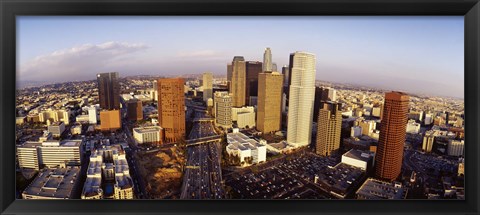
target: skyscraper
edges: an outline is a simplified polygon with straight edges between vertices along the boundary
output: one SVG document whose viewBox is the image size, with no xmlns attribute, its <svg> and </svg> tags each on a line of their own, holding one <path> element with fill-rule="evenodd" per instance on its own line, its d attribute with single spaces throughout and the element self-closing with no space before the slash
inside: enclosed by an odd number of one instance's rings
<svg viewBox="0 0 480 215">
<path fill-rule="evenodd" d="M 203 91 L 203 99 L 206 103 L 209 98 L 212 98 L 213 92 L 213 74 L 209 72 L 205 72 L 207 73 L 203 73 L 202 81 Z"/>
<path fill-rule="evenodd" d="M 339 148 L 340 144 L 342 120 L 342 115 L 340 109 L 340 104 L 331 102 L 327 102 L 322 104 L 325 106 L 319 110 L 319 114 L 317 124 L 316 153 L 320 155 L 327 156 L 331 155 L 335 151 Z"/>
<path fill-rule="evenodd" d="M 318 120 L 319 113 L 320 109 L 322 109 L 325 102 L 329 100 L 328 98 L 329 90 L 328 88 L 320 87 L 315 87 L 315 94 L 314 107 L 314 111 L 313 120 Z"/>
<path fill-rule="evenodd" d="M 291 54 L 291 58 L 290 64 L 292 68 L 291 71 L 291 82 L 289 96 L 289 105 L 287 125 L 287 142 L 288 142 L 298 147 L 309 145 L 311 142 L 313 111 L 315 88 L 316 65 L 315 55 L 307 52 L 296 52 Z"/>
<path fill-rule="evenodd" d="M 233 73 L 233 66 L 230 62 L 228 65 L 227 63 L 227 88 L 229 91 L 230 93 L 231 91 L 231 85 Z"/>
<path fill-rule="evenodd" d="M 273 131 L 277 131 L 281 129 L 282 109 L 283 82 L 283 75 L 279 73 L 275 72 L 269 73 L 270 72 L 259 73 L 258 88 L 258 96 L 257 117 L 257 121 L 256 125 L 258 130 L 264 133 L 272 132 Z"/>
<path fill-rule="evenodd" d="M 267 47 L 265 50 L 264 54 L 263 63 L 263 72 L 268 71 L 272 71 L 273 67 L 272 69 L 273 64 L 272 61 L 272 56 L 270 48 Z"/>
<path fill-rule="evenodd" d="M 159 123 L 162 128 L 164 128 L 165 133 L 164 137 L 166 143 L 175 142 L 184 137 L 185 133 L 185 110 L 184 87 L 184 78 L 164 78 L 162 79 L 158 79 L 158 111 Z"/>
<path fill-rule="evenodd" d="M 135 121 L 142 120 L 143 118 L 143 108 L 142 101 L 141 101 L 137 99 L 130 99 L 127 103 L 127 116 L 128 120 Z"/>
<path fill-rule="evenodd" d="M 103 73 L 97 74 L 97 80 L 99 92 L 100 107 L 107 110 L 120 109 L 120 89 L 118 81 L 118 76 L 119 78 L 118 72 L 113 72 L 111 73 Z"/>
<path fill-rule="evenodd" d="M 381 122 L 381 126 L 377 151 L 375 162 L 376 164 L 376 177 L 384 180 L 393 181 L 399 176 L 401 170 L 406 132 L 407 119 L 409 104 L 409 96 L 400 92 L 391 92 L 385 94 L 385 98 L 383 114 L 383 118 Z"/>
<path fill-rule="evenodd" d="M 283 84 L 284 86 L 288 86 L 289 84 L 289 67 L 288 65 L 284 65 L 282 68 L 282 73 L 284 78 L 284 82 Z"/>
<path fill-rule="evenodd" d="M 214 111 L 213 111 L 215 118 L 215 124 L 224 128 L 231 128 L 232 126 L 232 98 L 227 91 L 221 91 L 219 92 L 215 92 L 214 97 Z"/>
<path fill-rule="evenodd" d="M 246 84 L 246 63 L 243 57 L 241 56 L 236 56 L 233 58 L 232 65 L 232 78 L 230 92 L 232 94 L 233 100 L 233 107 L 241 107 L 245 106 L 246 99 L 246 92 L 245 88 Z"/>
<path fill-rule="evenodd" d="M 254 104 L 250 104 L 250 97 L 257 97 L 258 95 L 258 76 L 262 71 L 262 63 L 258 61 L 247 61 L 246 64 L 246 100 L 245 104 L 253 105 Z"/>
</svg>

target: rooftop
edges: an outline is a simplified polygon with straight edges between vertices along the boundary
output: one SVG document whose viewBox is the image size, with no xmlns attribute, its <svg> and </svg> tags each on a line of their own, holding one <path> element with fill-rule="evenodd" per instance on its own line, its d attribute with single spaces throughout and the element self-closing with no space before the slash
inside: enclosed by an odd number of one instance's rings
<svg viewBox="0 0 480 215">
<path fill-rule="evenodd" d="M 377 200 L 384 199 L 403 199 L 404 193 L 404 189 L 400 186 L 396 186 L 394 183 L 386 182 L 371 178 L 368 178 L 364 183 L 358 190 L 356 193 L 358 198 L 365 199 Z"/>
<path fill-rule="evenodd" d="M 80 171 L 80 167 L 69 167 L 64 168 L 48 169 L 41 171 L 31 184 L 25 189 L 24 194 L 45 197 L 52 198 L 67 199 L 72 198 L 72 192 L 74 188 L 77 177 Z"/>
<path fill-rule="evenodd" d="M 161 131 L 162 128 L 159 126 L 151 126 L 147 127 L 143 127 L 137 128 L 132 129 L 135 131 L 133 132 L 140 133 L 144 133 L 157 132 Z"/>
<path fill-rule="evenodd" d="M 361 160 L 366 162 L 373 158 L 373 153 L 369 153 L 364 151 L 355 149 L 352 149 L 350 150 L 344 154 L 342 155 L 344 156 L 358 160 Z"/>
</svg>

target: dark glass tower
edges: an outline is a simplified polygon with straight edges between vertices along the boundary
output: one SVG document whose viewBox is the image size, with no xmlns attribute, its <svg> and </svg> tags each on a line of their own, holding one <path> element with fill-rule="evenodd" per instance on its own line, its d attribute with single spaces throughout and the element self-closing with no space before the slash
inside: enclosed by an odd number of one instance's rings
<svg viewBox="0 0 480 215">
<path fill-rule="evenodd" d="M 118 72 L 114 72 L 110 73 L 101 73 L 97 75 L 97 79 L 99 92 L 100 107 L 103 109 L 108 110 L 120 109 L 120 88 L 118 80 L 119 74 L 118 76 Z"/>
</svg>

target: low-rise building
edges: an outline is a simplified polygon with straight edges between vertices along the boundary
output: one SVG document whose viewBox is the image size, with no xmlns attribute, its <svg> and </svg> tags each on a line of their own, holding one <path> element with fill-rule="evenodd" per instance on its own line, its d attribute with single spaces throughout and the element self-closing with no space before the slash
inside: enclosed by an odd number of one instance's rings
<svg viewBox="0 0 480 215">
<path fill-rule="evenodd" d="M 62 122 L 55 122 L 48 126 L 48 132 L 53 133 L 51 134 L 55 137 L 60 137 L 65 130 L 65 124 Z"/>
<path fill-rule="evenodd" d="M 22 196 L 23 199 L 71 199 L 76 197 L 74 196 L 79 188 L 79 181 L 80 167 L 74 166 L 61 167 L 50 169 L 45 169 L 41 170 L 37 176 L 29 186 L 23 191 Z"/>
<path fill-rule="evenodd" d="M 50 168 L 59 166 L 64 165 L 81 165 L 83 158 L 83 140 L 74 140 L 56 141 L 50 140 L 43 142 L 33 142 L 29 141 L 17 147 L 17 155 L 20 168 L 26 168 L 39 169 L 45 166 Z"/>
<path fill-rule="evenodd" d="M 373 167 L 374 163 L 374 153 L 369 151 L 365 151 L 353 149 L 352 149 L 342 155 L 341 162 L 346 164 L 360 168 L 363 170 L 368 171 Z"/>
<path fill-rule="evenodd" d="M 87 177 L 83 189 L 81 197 L 83 199 L 134 199 L 133 186 L 133 181 L 129 172 L 129 168 L 125 152 L 120 145 L 108 145 L 93 151 L 90 157 L 90 161 L 87 172 Z M 104 190 L 101 188 L 103 187 L 107 188 Z"/>
<path fill-rule="evenodd" d="M 406 128 L 406 132 L 409 133 L 418 134 L 420 130 L 420 124 L 416 122 L 414 122 L 416 121 L 412 119 L 408 121 Z"/>
<path fill-rule="evenodd" d="M 163 135 L 162 134 L 163 130 L 162 127 L 158 126 L 151 126 L 147 127 L 133 128 L 133 136 L 136 141 L 137 144 L 146 144 L 144 143 L 153 144 L 160 144 L 163 142 L 162 139 Z"/>
<path fill-rule="evenodd" d="M 251 157 L 251 164 L 258 163 L 266 161 L 266 145 L 261 144 L 257 141 L 248 137 L 244 134 L 239 132 L 238 128 L 234 128 L 232 133 L 227 133 L 227 139 L 228 145 L 226 146 L 226 150 L 229 155 L 239 156 L 240 162 L 244 162 L 244 165 L 248 165 L 248 158 Z"/>
<path fill-rule="evenodd" d="M 359 199 L 373 200 L 392 199 L 405 199 L 406 195 L 406 191 L 401 184 L 397 183 L 387 182 L 371 178 L 368 178 L 363 184 L 356 192 L 356 198 Z"/>
<path fill-rule="evenodd" d="M 447 151 L 449 156 L 463 156 L 464 154 L 464 140 L 451 140 L 448 142 Z"/>
</svg>

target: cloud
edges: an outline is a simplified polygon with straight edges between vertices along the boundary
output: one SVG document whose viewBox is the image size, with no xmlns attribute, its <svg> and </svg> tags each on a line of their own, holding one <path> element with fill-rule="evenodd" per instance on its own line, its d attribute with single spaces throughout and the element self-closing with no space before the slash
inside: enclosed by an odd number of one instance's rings
<svg viewBox="0 0 480 215">
<path fill-rule="evenodd" d="M 97 72 L 108 72 L 116 68 L 116 64 L 129 59 L 129 54 L 141 51 L 148 48 L 145 44 L 110 41 L 100 44 L 86 44 L 75 46 L 71 48 L 62 50 L 58 50 L 48 54 L 37 57 L 19 66 L 19 70 L 16 76 L 21 80 L 44 80 L 49 79 L 52 81 L 79 80 L 89 79 L 89 76 L 94 77 Z"/>
</svg>

